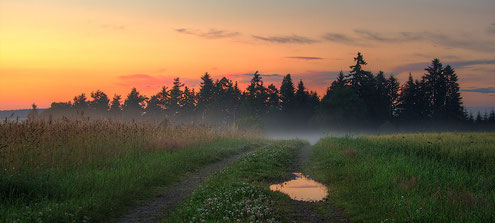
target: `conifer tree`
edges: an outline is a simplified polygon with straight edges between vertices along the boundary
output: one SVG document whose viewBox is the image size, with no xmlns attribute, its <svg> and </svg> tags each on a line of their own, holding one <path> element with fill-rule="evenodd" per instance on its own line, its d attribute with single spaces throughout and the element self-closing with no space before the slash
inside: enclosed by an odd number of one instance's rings
<svg viewBox="0 0 495 223">
<path fill-rule="evenodd" d="M 454 69 L 448 64 L 443 71 L 445 75 L 447 80 L 446 103 L 446 115 L 448 120 L 453 121 L 459 121 L 465 119 L 465 116 L 463 111 L 464 109 L 462 105 L 462 98 L 459 91 L 459 84 L 457 83 L 458 79 L 457 75 Z"/>
<path fill-rule="evenodd" d="M 440 63 L 439 59 L 434 59 L 431 65 L 425 69 L 427 72 L 423 77 L 423 88 L 426 95 L 429 99 L 429 104 L 431 108 L 431 112 L 432 116 L 435 120 L 440 120 L 445 118 L 444 113 L 446 112 L 445 101 L 446 103 L 447 85 L 447 80 L 444 71 L 442 63 Z"/>
<path fill-rule="evenodd" d="M 124 112 L 127 117 L 132 118 L 140 117 L 143 111 L 146 104 L 147 97 L 146 97 L 138 92 L 136 88 L 133 88 L 129 94 L 124 102 L 123 109 Z"/>
<path fill-rule="evenodd" d="M 280 89 L 280 93 L 281 109 L 283 111 L 286 113 L 291 113 L 295 106 L 294 104 L 295 102 L 295 89 L 290 74 L 287 74 L 283 79 Z"/>
<path fill-rule="evenodd" d="M 83 92 L 82 94 L 75 97 L 74 96 L 73 103 L 73 108 L 77 110 L 84 110 L 88 108 L 89 103 L 85 94 Z"/>
<path fill-rule="evenodd" d="M 121 99 L 121 95 L 119 95 L 115 94 L 111 102 L 110 107 L 110 112 L 115 114 L 116 113 L 120 113 L 122 110 Z"/>
<path fill-rule="evenodd" d="M 89 107 L 94 111 L 101 113 L 107 112 L 109 109 L 109 103 L 110 101 L 107 95 L 103 92 L 99 90 L 96 91 L 91 93 L 91 97 L 94 99 L 90 102 L 89 103 Z"/>
</svg>

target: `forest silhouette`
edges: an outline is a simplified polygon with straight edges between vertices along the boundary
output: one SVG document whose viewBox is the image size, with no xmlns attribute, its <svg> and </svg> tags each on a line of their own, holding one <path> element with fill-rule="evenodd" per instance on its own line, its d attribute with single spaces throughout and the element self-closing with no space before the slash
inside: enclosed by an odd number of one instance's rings
<svg viewBox="0 0 495 223">
<path fill-rule="evenodd" d="M 283 78 L 280 88 L 272 84 L 266 86 L 259 73 L 255 72 L 246 90 L 241 90 L 237 83 L 225 77 L 215 80 L 207 72 L 202 76 L 199 90 L 192 89 L 181 83 L 180 78 L 175 78 L 171 87 L 163 86 L 158 93 L 149 97 L 144 96 L 134 87 L 124 100 L 121 95 L 116 95 L 110 100 L 107 94 L 99 90 L 92 92 L 89 100 L 84 93 L 68 102 L 54 102 L 41 116 L 52 118 L 70 118 L 77 117 L 151 121 L 165 123 L 196 123 L 244 129 L 255 129 L 284 130 L 291 129 L 304 130 L 317 128 L 338 131 L 376 131 L 385 132 L 410 131 L 495 130 L 495 114 L 494 110 L 482 116 L 479 112 L 475 118 L 464 109 L 460 92 L 457 73 L 450 65 L 444 66 L 439 59 L 434 59 L 420 79 L 414 79 L 410 73 L 409 78 L 402 86 L 393 75 L 387 76 L 380 70 L 376 75 L 365 69 L 366 63 L 362 54 L 358 53 L 348 73 L 341 72 L 328 88 L 324 96 L 320 98 L 316 92 L 308 90 L 302 80 L 294 84 L 290 73 Z"/>
</svg>

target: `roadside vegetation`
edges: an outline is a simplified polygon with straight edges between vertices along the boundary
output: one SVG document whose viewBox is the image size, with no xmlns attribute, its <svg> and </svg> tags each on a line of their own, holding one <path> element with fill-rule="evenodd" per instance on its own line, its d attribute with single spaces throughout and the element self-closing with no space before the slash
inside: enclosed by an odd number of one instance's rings
<svg viewBox="0 0 495 223">
<path fill-rule="evenodd" d="M 175 126 L 131 122 L 66 120 L 48 121 L 4 122 L 0 124 L 0 222 L 90 222 L 107 220 L 119 214 L 138 200 L 152 195 L 155 189 L 171 184 L 185 177 L 190 172 L 232 155 L 258 147 L 264 143 L 256 138 L 225 131 L 221 132 L 204 126 L 185 125 Z"/>
<path fill-rule="evenodd" d="M 495 222 L 495 133 L 441 133 L 439 134 L 407 134 L 384 136 L 371 136 L 355 138 L 324 138 L 314 146 L 311 165 L 308 170 L 317 179 L 329 185 L 330 197 L 354 221 L 379 222 Z"/>
<path fill-rule="evenodd" d="M 275 200 L 280 199 L 281 196 L 288 197 L 277 192 L 273 192 L 269 190 L 269 183 L 277 180 L 289 178 L 291 168 L 295 157 L 301 148 L 305 145 L 302 141 L 294 140 L 288 141 L 277 141 L 253 152 L 235 162 L 230 166 L 214 175 L 209 179 L 195 192 L 172 212 L 165 216 L 163 222 L 283 222 L 287 221 L 275 205 Z"/>
</svg>

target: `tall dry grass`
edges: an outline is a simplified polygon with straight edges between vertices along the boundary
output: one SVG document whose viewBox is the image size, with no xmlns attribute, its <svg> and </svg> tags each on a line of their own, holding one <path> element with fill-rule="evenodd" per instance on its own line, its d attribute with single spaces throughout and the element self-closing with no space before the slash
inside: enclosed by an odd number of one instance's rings
<svg viewBox="0 0 495 223">
<path fill-rule="evenodd" d="M 163 123 L 105 120 L 93 120 L 95 121 L 66 119 L 54 121 L 40 119 L 21 122 L 11 122 L 5 121 L 0 124 L 0 169 L 11 174 L 17 172 L 36 172 L 52 168 L 58 169 L 76 167 L 92 164 L 99 160 L 120 156 L 145 154 L 162 151 L 173 150 L 202 143 L 207 143 L 221 138 L 234 137 L 239 137 L 241 133 L 216 129 L 208 126 L 196 125 L 168 125 Z"/>
</svg>

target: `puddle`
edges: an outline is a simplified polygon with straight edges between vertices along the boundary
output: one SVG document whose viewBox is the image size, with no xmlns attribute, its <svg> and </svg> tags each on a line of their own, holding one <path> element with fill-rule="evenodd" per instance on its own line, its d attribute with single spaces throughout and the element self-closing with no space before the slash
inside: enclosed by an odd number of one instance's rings
<svg viewBox="0 0 495 223">
<path fill-rule="evenodd" d="M 321 201 L 328 196 L 328 190 L 326 186 L 311 179 L 306 177 L 301 173 L 293 173 L 297 178 L 278 184 L 274 184 L 270 186 L 270 190 L 275 191 L 279 191 L 286 194 L 290 196 L 291 199 L 301 201 L 311 201 L 309 202 Z"/>
</svg>

